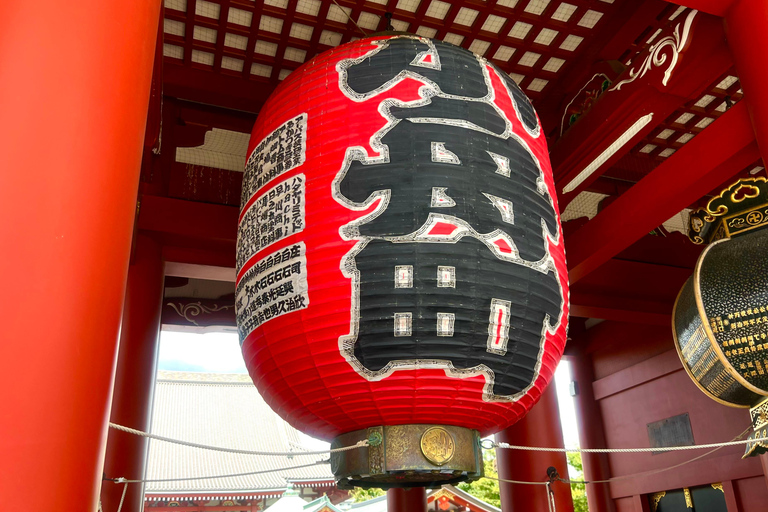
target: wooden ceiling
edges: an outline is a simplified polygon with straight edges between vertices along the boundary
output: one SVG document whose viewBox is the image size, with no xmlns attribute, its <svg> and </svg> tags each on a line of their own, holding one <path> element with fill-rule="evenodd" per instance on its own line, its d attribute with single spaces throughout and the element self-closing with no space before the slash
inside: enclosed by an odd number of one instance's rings
<svg viewBox="0 0 768 512">
<path fill-rule="evenodd" d="M 317 54 L 330 48 L 388 28 L 386 13 L 391 13 L 391 26 L 396 30 L 439 39 L 462 46 L 488 58 L 514 77 L 533 99 L 545 98 L 552 86 L 586 55 L 606 42 L 616 22 L 625 20 L 627 12 L 636 10 L 628 0 L 464 0 L 447 2 L 440 0 L 371 0 L 360 2 L 345 0 L 165 0 L 163 53 L 167 66 L 178 66 L 208 71 L 213 75 L 238 77 L 270 88 Z"/>
<path fill-rule="evenodd" d="M 154 100 L 149 115 L 139 228 L 164 236 L 168 260 L 231 267 L 241 178 L 230 163 L 244 158 L 244 148 L 223 150 L 221 166 L 212 161 L 179 160 L 175 149 L 202 146 L 212 136 L 216 147 L 244 140 L 265 100 L 283 78 L 324 50 L 388 28 L 388 12 L 394 29 L 448 41 L 479 53 L 510 74 L 532 100 L 547 136 L 562 210 L 574 199 L 601 202 L 588 208 L 595 220 L 575 219 L 566 224 L 566 245 L 574 272 L 573 307 L 581 316 L 610 317 L 665 323 L 672 292 L 660 294 L 652 276 L 664 276 L 664 267 L 690 267 L 692 258 L 677 262 L 676 253 L 696 254 L 676 232 L 674 241 L 655 241 L 644 235 L 674 215 L 683 219 L 685 209 L 704 202 L 722 181 L 766 173 L 748 129 L 743 143 L 711 144 L 715 133 L 731 134 L 745 123 L 744 109 L 737 108 L 716 129 L 717 121 L 742 100 L 741 85 L 718 17 L 698 12 L 688 43 L 679 36 L 692 10 L 659 0 L 326 0 L 165 0 L 155 78 Z M 647 75 L 617 91 L 617 84 L 645 65 L 663 41 L 674 41 L 676 66 L 668 85 L 661 82 L 670 60 L 651 68 Z M 604 160 L 582 184 L 566 193 L 564 187 L 600 159 L 607 147 L 625 138 L 629 126 L 651 112 L 652 120 Z M 649 306 L 636 305 L 617 310 L 615 298 L 637 288 L 652 290 Z M 677 195 L 647 185 L 652 182 L 686 193 Z M 675 290 L 686 272 L 667 280 Z M 626 266 L 647 265 L 642 272 Z M 638 214 L 655 220 L 638 222 Z M 712 172 L 716 157 L 723 163 Z"/>
</svg>

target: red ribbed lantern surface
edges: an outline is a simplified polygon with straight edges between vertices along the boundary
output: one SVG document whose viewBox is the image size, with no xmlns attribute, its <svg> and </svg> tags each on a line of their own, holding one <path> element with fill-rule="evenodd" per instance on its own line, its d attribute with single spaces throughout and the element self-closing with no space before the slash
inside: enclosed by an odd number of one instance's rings
<svg viewBox="0 0 768 512">
<path fill-rule="evenodd" d="M 483 436 L 514 423 L 533 406 L 550 380 L 565 346 L 568 286 L 560 223 L 546 143 L 531 104 L 511 79 L 486 60 L 456 46 L 415 36 L 384 36 L 356 41 L 322 54 L 287 77 L 262 109 L 251 138 L 244 180 L 237 260 L 237 314 L 244 356 L 254 382 L 270 405 L 294 426 L 310 434 L 328 439 L 346 432 L 379 425 L 439 423 L 477 429 Z"/>
</svg>

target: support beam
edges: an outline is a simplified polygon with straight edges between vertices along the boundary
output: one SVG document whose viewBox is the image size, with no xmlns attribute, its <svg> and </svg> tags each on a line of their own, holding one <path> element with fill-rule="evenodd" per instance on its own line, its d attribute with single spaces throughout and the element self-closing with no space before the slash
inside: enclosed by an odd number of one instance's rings
<svg viewBox="0 0 768 512">
<path fill-rule="evenodd" d="M 164 236 L 163 259 L 168 262 L 167 275 L 183 277 L 235 282 L 235 252 L 234 243 L 217 247 L 206 247 L 204 241 L 200 241 L 196 244 L 177 244 L 178 240 L 168 240 L 174 237 Z"/>
<path fill-rule="evenodd" d="M 692 267 L 682 267 L 613 258 L 605 263 L 596 271 L 572 287 L 570 299 L 570 313 L 572 317 L 594 318 L 631 323 L 670 326 L 672 308 L 680 288 L 691 275 Z M 672 252 L 678 248 L 677 240 L 665 238 L 663 241 L 676 243 L 658 244 L 662 251 Z"/>
<path fill-rule="evenodd" d="M 236 279 L 235 269 L 232 267 L 227 267 L 188 263 L 181 263 L 174 261 L 168 261 L 165 266 L 165 276 L 192 278 L 235 283 Z"/>
<path fill-rule="evenodd" d="M 399 488 L 392 488 L 387 491 L 387 508 L 388 512 L 426 512 L 427 508 L 427 499 L 425 489 L 421 487 L 407 489 Z"/>
<path fill-rule="evenodd" d="M 236 331 L 237 327 L 235 312 L 235 304 L 234 295 L 217 299 L 207 299 L 183 297 L 168 297 L 163 300 L 162 309 L 162 323 L 164 327 L 173 326 L 177 329 L 198 332 L 206 332 L 210 329 L 216 328 L 220 329 L 225 328 L 231 331 Z"/>
<path fill-rule="evenodd" d="M 674 3 L 687 7 L 701 11 L 719 17 L 724 17 L 732 4 L 735 3 L 734 0 L 678 0 Z"/>
<path fill-rule="evenodd" d="M 542 125 L 548 134 L 556 127 L 559 139 L 561 122 L 565 112 L 567 103 L 578 94 L 580 88 L 589 82 L 595 71 L 594 63 L 603 61 L 618 60 L 623 52 L 636 40 L 668 5 L 664 0 L 642 0 L 626 4 L 616 11 L 613 18 L 582 44 L 589 44 L 575 61 L 568 61 L 563 71 L 568 74 L 569 80 L 559 80 L 550 84 L 543 101 L 537 102 L 537 111 Z"/>
<path fill-rule="evenodd" d="M 160 246 L 149 237 L 139 235 L 136 240 L 133 260 L 129 268 L 125 303 L 121 328 L 119 349 L 110 422 L 145 431 L 149 430 L 159 342 L 161 308 L 163 289 L 163 265 Z M 104 474 L 111 478 L 144 479 L 149 439 L 124 432 L 111 429 L 108 436 Z M 122 500 L 123 486 L 110 481 L 103 481 L 100 501 L 103 510 L 117 510 Z M 141 512 L 143 508 L 143 484 L 131 484 L 126 492 L 122 508 L 123 512 Z"/>
<path fill-rule="evenodd" d="M 222 242 L 234 244 L 236 242 L 239 211 L 237 207 L 189 201 L 149 195 L 144 195 L 141 199 L 138 222 L 138 228 L 147 231 L 205 240 L 209 242 Z"/>
<path fill-rule="evenodd" d="M 8 4 L 9 14 L 0 18 L 0 84 L 0 108 L 4 122 L 0 124 L 0 241 L 4 248 L 0 260 L 3 290 L 0 300 L 0 360 L 6 363 L 0 376 L 0 455 L 0 495 L 6 500 L 13 496 L 23 497 L 23 508 L 36 511 L 59 507 L 95 512 L 101 483 L 116 352 L 129 258 L 161 1 L 137 0 L 126 2 L 40 0 Z"/>
<path fill-rule="evenodd" d="M 630 79 L 629 73 L 634 69 L 638 77 L 605 92 L 589 113 L 582 117 L 552 148 L 551 159 L 561 211 L 582 191 L 623 156 L 640 140 L 690 98 L 701 94 L 712 82 L 732 67 L 733 61 L 725 41 L 724 29 L 719 19 L 699 14 L 693 18 L 688 37 L 679 54 L 674 50 L 677 61 L 675 66 L 651 66 L 646 73 L 639 73 L 631 66 L 618 80 Z M 682 34 L 686 18 L 680 16 L 677 31 Z M 647 55 L 641 55 L 634 60 L 641 63 Z M 666 60 L 671 59 L 672 55 L 665 54 Z M 666 77 L 667 69 L 672 74 Z M 660 38 L 670 34 L 660 34 Z"/>
<path fill-rule="evenodd" d="M 560 448 L 564 447 L 555 383 L 550 383 L 538 402 L 524 418 L 495 436 L 497 441 L 524 446 L 539 446 Z M 498 448 L 496 451 L 499 479 L 533 482 L 543 482 L 547 480 L 547 471 L 550 466 L 555 468 L 561 476 L 565 477 L 568 471 L 565 453 L 522 451 Z M 546 489 L 543 485 L 525 485 L 500 482 L 501 507 L 503 511 L 550 511 Z M 573 506 L 570 485 L 560 482 L 553 482 L 552 487 L 558 512 L 573 512 Z"/>
<path fill-rule="evenodd" d="M 765 87 L 768 76 L 768 70 L 765 65 L 768 60 L 768 3 L 764 0 L 734 0 L 726 15 L 724 25 L 729 44 L 744 93 L 744 100 L 747 106 L 757 142 L 764 160 L 768 160 L 768 92 Z"/>
<path fill-rule="evenodd" d="M 258 114 L 266 100 L 274 89 L 274 85 L 256 80 L 244 80 L 239 76 L 231 76 L 192 67 L 188 65 L 181 65 L 171 61 L 166 61 L 164 68 L 164 95 L 203 104 L 247 112 L 253 114 Z"/>
<path fill-rule="evenodd" d="M 669 326 L 671 321 L 671 311 L 667 312 L 661 311 L 649 311 L 628 306 L 620 302 L 615 306 L 599 305 L 584 303 L 584 299 L 580 297 L 571 295 L 570 315 L 574 317 L 602 319 L 628 323 L 633 323 Z M 662 309 L 664 305 L 650 304 L 649 307 Z"/>
<path fill-rule="evenodd" d="M 602 413 L 593 391 L 594 373 L 591 359 L 584 349 L 584 340 L 580 340 L 576 347 L 574 356 L 570 358 L 572 379 L 576 384 L 576 394 L 574 398 L 579 436 L 580 446 L 590 448 L 607 448 L 603 425 Z M 582 453 L 582 460 L 585 480 L 590 481 L 607 480 L 611 477 L 608 454 Z M 609 484 L 589 484 L 586 489 L 589 511 L 594 512 L 615 512 L 616 508 L 610 494 Z"/>
<path fill-rule="evenodd" d="M 647 233 L 752 163 L 760 157 L 745 102 L 739 102 L 702 132 L 566 240 L 566 247 L 569 258 L 569 279 L 574 284 Z"/>
</svg>

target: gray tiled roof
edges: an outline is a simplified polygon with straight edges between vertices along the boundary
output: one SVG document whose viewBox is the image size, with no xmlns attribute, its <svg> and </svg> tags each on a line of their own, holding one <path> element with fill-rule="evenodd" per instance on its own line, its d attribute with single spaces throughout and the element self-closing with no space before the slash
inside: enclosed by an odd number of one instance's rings
<svg viewBox="0 0 768 512">
<path fill-rule="evenodd" d="M 261 397 L 247 376 L 160 371 L 157 378 L 151 433 L 170 438 L 223 447 L 263 451 L 299 451 L 303 448 L 299 433 L 274 413 Z M 147 479 L 160 479 L 244 473 L 309 463 L 329 457 L 320 455 L 289 458 L 245 455 L 211 451 L 158 441 L 150 441 Z M 259 490 L 285 489 L 287 481 L 308 480 L 332 481 L 333 477 L 328 464 L 275 473 L 203 480 L 147 483 L 146 493 L 180 492 L 253 491 Z"/>
</svg>

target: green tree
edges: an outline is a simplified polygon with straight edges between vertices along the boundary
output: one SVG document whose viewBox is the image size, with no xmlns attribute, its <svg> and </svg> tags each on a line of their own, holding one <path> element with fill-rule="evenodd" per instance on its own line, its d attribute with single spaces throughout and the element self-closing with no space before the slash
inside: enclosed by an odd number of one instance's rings
<svg viewBox="0 0 768 512">
<path fill-rule="evenodd" d="M 487 478 L 483 478 L 472 482 L 463 482 L 458 484 L 457 487 L 466 492 L 488 503 L 497 507 L 501 507 L 499 484 L 497 480 Z M 484 470 L 486 476 L 494 478 L 498 478 L 498 474 L 496 468 L 496 455 L 495 450 L 483 450 Z"/>
<path fill-rule="evenodd" d="M 586 485 L 583 483 L 571 483 L 571 489 L 574 507 L 574 512 L 588 512 L 588 509 L 586 493 Z M 567 452 L 567 457 L 568 465 L 574 469 L 574 473 L 569 471 L 570 478 L 573 480 L 583 480 L 583 465 L 581 455 L 579 452 Z"/>
<path fill-rule="evenodd" d="M 386 493 L 382 489 L 376 488 L 365 489 L 358 487 L 356 487 L 348 493 L 355 503 L 366 501 L 383 495 Z"/>
</svg>

